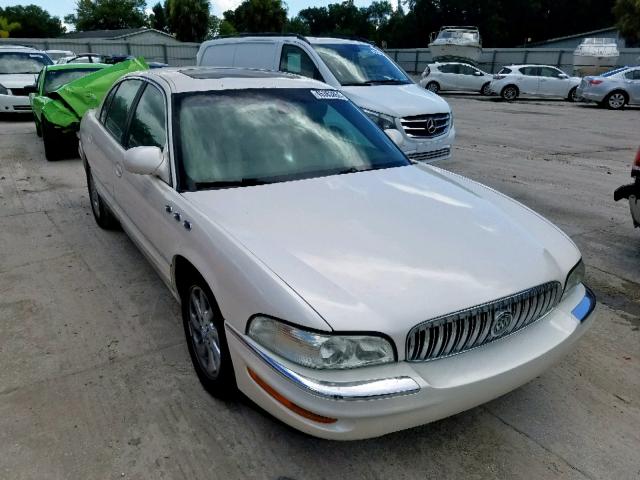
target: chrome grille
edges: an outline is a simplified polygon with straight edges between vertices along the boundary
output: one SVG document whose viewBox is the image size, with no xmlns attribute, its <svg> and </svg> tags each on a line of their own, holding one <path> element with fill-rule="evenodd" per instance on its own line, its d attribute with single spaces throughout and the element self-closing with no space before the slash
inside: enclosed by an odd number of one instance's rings
<svg viewBox="0 0 640 480">
<path fill-rule="evenodd" d="M 508 297 L 430 320 L 417 325 L 411 329 L 407 337 L 406 348 L 406 361 L 419 362 L 442 358 L 463 352 L 491 342 L 515 332 L 533 323 L 544 316 L 558 304 L 562 294 L 562 285 L 558 282 L 550 282 Z"/>
<path fill-rule="evenodd" d="M 446 113 L 439 114 L 431 114 L 405 117 L 401 119 L 401 124 L 405 132 L 409 137 L 416 138 L 433 138 L 444 134 L 448 131 L 450 122 L 450 114 Z"/>
<path fill-rule="evenodd" d="M 450 152 L 450 148 L 444 148 L 426 152 L 412 153 L 408 154 L 408 158 L 414 161 L 427 161 L 449 156 Z"/>
</svg>

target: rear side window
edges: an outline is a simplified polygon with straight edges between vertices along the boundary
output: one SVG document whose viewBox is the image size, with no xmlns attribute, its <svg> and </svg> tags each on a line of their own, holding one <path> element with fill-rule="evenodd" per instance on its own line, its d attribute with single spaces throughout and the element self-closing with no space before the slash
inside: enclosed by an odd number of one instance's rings
<svg viewBox="0 0 640 480">
<path fill-rule="evenodd" d="M 284 44 L 282 48 L 280 63 L 280 71 L 301 75 L 319 80 L 323 80 L 316 66 L 306 52 L 297 46 L 289 44 Z"/>
<path fill-rule="evenodd" d="M 512 73 L 512 70 L 510 68 L 504 67 L 497 73 L 502 74 L 508 74 Z"/>
<path fill-rule="evenodd" d="M 538 67 L 522 67 L 519 69 L 522 74 L 526 76 L 540 76 L 540 68 Z"/>
<path fill-rule="evenodd" d="M 112 99 L 115 93 L 119 86 L 119 85 L 110 90 L 104 100 L 102 105 L 102 109 L 101 109 L 99 118 L 100 122 L 104 124 L 105 122 L 107 112 Z"/>
<path fill-rule="evenodd" d="M 640 80 L 640 70 L 632 70 L 625 73 L 625 78 L 631 80 Z"/>
<path fill-rule="evenodd" d="M 122 139 L 132 104 L 141 85 L 142 81 L 133 79 L 134 80 L 126 80 L 121 83 L 115 92 L 109 104 L 104 123 L 105 127 L 114 137 L 118 142 L 122 143 Z"/>
<path fill-rule="evenodd" d="M 455 64 L 446 64 L 441 66 L 440 65 L 439 70 L 443 73 L 451 73 L 455 74 L 459 73 L 459 65 Z"/>
<path fill-rule="evenodd" d="M 234 61 L 234 67 L 251 68 L 255 68 L 273 70 L 276 53 L 276 43 L 272 42 L 254 42 L 252 43 L 241 43 L 236 46 Z"/>
<path fill-rule="evenodd" d="M 148 84 L 141 96 L 133 116 L 131 122 L 127 144 L 128 148 L 140 146 L 155 146 L 163 149 L 166 141 L 166 133 L 165 114 L 166 110 L 164 96 L 155 86 Z"/>
</svg>

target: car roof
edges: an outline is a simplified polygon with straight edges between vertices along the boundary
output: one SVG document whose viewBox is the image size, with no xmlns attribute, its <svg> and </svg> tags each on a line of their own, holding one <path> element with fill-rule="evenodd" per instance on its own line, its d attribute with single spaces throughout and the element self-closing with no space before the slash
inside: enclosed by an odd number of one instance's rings
<svg viewBox="0 0 640 480">
<path fill-rule="evenodd" d="M 97 69 L 109 67 L 111 65 L 100 63 L 66 63 L 64 64 L 58 64 L 48 65 L 44 67 L 49 71 L 70 70 L 89 69 Z"/>
<path fill-rule="evenodd" d="M 503 68 L 505 67 L 510 68 L 533 67 L 547 67 L 559 69 L 558 67 L 552 65 L 536 64 L 513 64 L 511 65 L 504 65 Z"/>
<path fill-rule="evenodd" d="M 361 44 L 370 45 L 370 43 L 366 41 L 362 40 L 345 38 L 329 37 L 306 37 L 310 44 Z"/>
<path fill-rule="evenodd" d="M 10 45 L 8 46 L 0 46 L 0 52 L 14 52 L 37 53 L 46 54 L 45 52 L 31 47 L 15 45 Z"/>
<path fill-rule="evenodd" d="M 165 68 L 133 73 L 129 76 L 145 77 L 151 79 L 163 79 L 170 85 L 172 93 L 180 93 L 193 91 L 230 90 L 258 88 L 298 88 L 331 89 L 332 87 L 323 83 L 309 78 L 282 72 L 278 72 L 256 69 L 225 67 L 165 67 Z"/>
</svg>

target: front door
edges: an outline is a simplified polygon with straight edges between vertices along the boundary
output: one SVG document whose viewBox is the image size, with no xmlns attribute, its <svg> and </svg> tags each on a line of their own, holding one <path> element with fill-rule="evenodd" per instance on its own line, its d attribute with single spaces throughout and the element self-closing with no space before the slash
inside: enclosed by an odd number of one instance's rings
<svg viewBox="0 0 640 480">
<path fill-rule="evenodd" d="M 634 103 L 636 104 L 640 103 L 640 68 L 636 69 L 625 72 L 625 83 L 630 96 L 630 103 Z"/>
<path fill-rule="evenodd" d="M 567 97 L 570 87 L 570 83 L 568 77 L 563 72 L 558 69 L 550 67 L 540 67 L 540 79 L 539 94 L 547 96 L 552 96 Z"/>
</svg>

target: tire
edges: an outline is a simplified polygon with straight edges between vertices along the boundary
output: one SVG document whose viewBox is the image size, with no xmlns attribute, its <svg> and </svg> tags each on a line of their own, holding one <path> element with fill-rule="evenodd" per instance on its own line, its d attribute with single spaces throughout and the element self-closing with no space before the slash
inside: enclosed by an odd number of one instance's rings
<svg viewBox="0 0 640 480">
<path fill-rule="evenodd" d="M 426 90 L 430 91 L 433 93 L 438 94 L 438 93 L 440 90 L 440 86 L 437 82 L 433 81 L 431 81 L 425 86 Z"/>
<path fill-rule="evenodd" d="M 490 96 L 491 94 L 490 86 L 490 82 L 486 82 L 482 87 L 480 91 L 481 95 L 486 96 Z"/>
<path fill-rule="evenodd" d="M 567 99 L 570 102 L 576 102 L 578 101 L 577 92 L 577 87 L 573 87 L 569 92 Z"/>
<path fill-rule="evenodd" d="M 45 119 L 43 119 L 41 125 L 41 130 L 45 153 L 46 161 L 55 161 L 61 158 L 61 153 L 58 145 L 60 142 L 60 135 L 50 123 Z"/>
<path fill-rule="evenodd" d="M 97 191 L 90 168 L 86 170 L 87 179 L 87 184 L 90 202 L 93 215 L 96 222 L 102 229 L 109 230 L 116 230 L 120 228 L 120 224 Z"/>
<path fill-rule="evenodd" d="M 518 98 L 519 92 L 518 88 L 514 85 L 507 85 L 502 89 L 501 94 L 502 99 L 503 99 L 507 101 L 512 101 Z"/>
<path fill-rule="evenodd" d="M 628 97 L 625 92 L 617 90 L 619 91 L 614 91 L 608 94 L 605 98 L 603 102 L 605 106 L 609 109 L 614 110 L 619 110 L 623 108 L 628 101 Z"/>
<path fill-rule="evenodd" d="M 193 273 L 181 289 L 181 296 L 183 325 L 189 352 L 196 373 L 204 389 L 213 396 L 222 399 L 231 399 L 237 395 L 237 389 L 232 361 L 229 351 L 224 328 L 224 321 L 213 294 L 205 281 L 198 273 Z"/>
<path fill-rule="evenodd" d="M 36 131 L 36 133 L 38 137 L 42 137 L 42 131 L 41 126 L 36 116 L 34 114 L 34 120 Z"/>
</svg>

